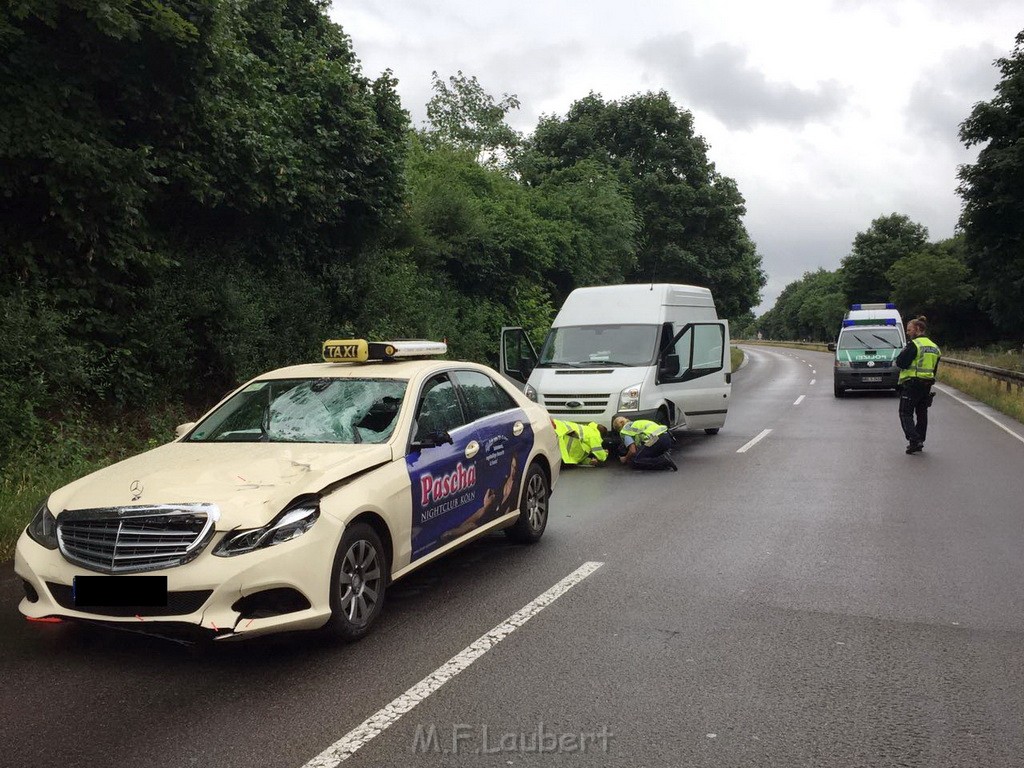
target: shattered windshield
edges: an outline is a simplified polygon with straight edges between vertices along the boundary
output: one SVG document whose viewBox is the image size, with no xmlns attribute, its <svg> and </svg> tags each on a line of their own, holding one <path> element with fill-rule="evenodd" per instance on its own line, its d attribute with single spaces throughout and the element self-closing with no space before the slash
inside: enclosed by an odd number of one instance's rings
<svg viewBox="0 0 1024 768">
<path fill-rule="evenodd" d="M 655 356 L 659 325 L 594 325 L 590 326 L 568 326 L 552 328 L 541 352 L 538 367 L 554 367 L 635 366 L 652 365 Z"/>
<path fill-rule="evenodd" d="M 393 433 L 408 381 L 384 379 L 323 378 L 255 381 L 236 394 L 196 427 L 188 438 L 189 442 L 281 442 L 354 444 L 386 442 Z"/>
</svg>

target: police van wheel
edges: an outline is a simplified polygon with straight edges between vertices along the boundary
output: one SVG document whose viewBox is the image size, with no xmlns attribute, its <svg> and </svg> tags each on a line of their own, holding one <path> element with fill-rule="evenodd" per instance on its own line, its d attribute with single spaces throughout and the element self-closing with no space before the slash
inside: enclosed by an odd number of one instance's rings
<svg viewBox="0 0 1024 768">
<path fill-rule="evenodd" d="M 388 576 L 387 560 L 380 538 L 373 528 L 363 523 L 358 523 L 346 529 L 338 548 L 332 571 L 330 598 L 332 615 L 324 629 L 345 642 L 355 641 L 367 634 L 383 608 Z"/>
<path fill-rule="evenodd" d="M 845 395 L 845 390 L 837 385 L 834 385 L 834 396 L 837 398 L 841 398 Z"/>
<path fill-rule="evenodd" d="M 512 527 L 506 529 L 506 533 L 512 540 L 522 543 L 534 543 L 539 541 L 547 525 L 550 496 L 550 486 L 547 475 L 535 461 L 530 467 L 525 478 L 520 505 L 520 516 Z"/>
<path fill-rule="evenodd" d="M 705 428 L 704 432 L 708 435 L 716 435 L 720 432 L 720 428 Z"/>
</svg>

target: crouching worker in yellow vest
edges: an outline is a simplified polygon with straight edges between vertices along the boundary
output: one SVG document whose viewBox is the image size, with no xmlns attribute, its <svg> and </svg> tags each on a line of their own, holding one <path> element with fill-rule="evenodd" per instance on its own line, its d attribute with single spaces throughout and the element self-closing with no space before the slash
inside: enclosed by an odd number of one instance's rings
<svg viewBox="0 0 1024 768">
<path fill-rule="evenodd" d="M 573 422 L 551 419 L 558 437 L 561 456 L 564 464 L 587 464 L 595 466 L 607 459 L 608 453 L 603 446 L 604 435 L 608 432 L 606 428 L 595 423 L 581 424 Z"/>
<path fill-rule="evenodd" d="M 653 421 L 641 419 L 631 421 L 619 415 L 612 422 L 613 429 L 621 436 L 625 452 L 620 458 L 620 462 L 640 469 L 670 469 L 677 472 L 677 467 L 669 455 L 672 444 L 672 439 L 666 426 Z"/>
</svg>

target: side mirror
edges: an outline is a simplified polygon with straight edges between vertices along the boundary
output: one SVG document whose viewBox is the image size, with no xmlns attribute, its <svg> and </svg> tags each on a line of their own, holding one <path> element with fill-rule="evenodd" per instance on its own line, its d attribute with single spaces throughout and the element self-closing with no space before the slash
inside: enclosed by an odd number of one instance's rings
<svg viewBox="0 0 1024 768">
<path fill-rule="evenodd" d="M 661 361 L 659 368 L 659 375 L 668 378 L 674 378 L 679 375 L 680 367 L 679 354 L 670 354 L 664 356 Z"/>
<path fill-rule="evenodd" d="M 827 350 L 831 352 L 833 352 L 836 350 L 836 346 L 835 342 L 829 342 L 827 345 Z"/>
<path fill-rule="evenodd" d="M 175 438 L 179 439 L 189 432 L 196 426 L 196 422 L 188 422 L 178 425 L 175 429 Z"/>
</svg>

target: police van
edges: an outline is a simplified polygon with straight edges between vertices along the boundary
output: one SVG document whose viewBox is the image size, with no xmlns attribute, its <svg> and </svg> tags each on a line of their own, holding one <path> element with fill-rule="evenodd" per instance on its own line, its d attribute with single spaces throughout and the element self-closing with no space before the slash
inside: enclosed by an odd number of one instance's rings
<svg viewBox="0 0 1024 768">
<path fill-rule="evenodd" d="M 843 397 L 848 390 L 857 389 L 881 390 L 896 389 L 900 370 L 895 366 L 895 359 L 906 343 L 903 321 L 894 303 L 872 303 L 867 304 L 853 304 L 844 317 L 837 340 L 828 344 L 828 350 L 834 352 L 834 397 Z"/>
<path fill-rule="evenodd" d="M 526 396 L 542 405 L 554 418 L 579 422 L 595 422 L 611 428 L 613 418 L 650 419 L 674 429 L 702 430 L 715 435 L 725 423 L 731 394 L 731 369 L 728 321 L 718 318 L 711 290 L 704 287 L 672 284 L 632 284 L 578 288 L 569 294 L 556 317 L 538 355 L 522 327 L 502 328 L 498 371 L 524 388 Z"/>
</svg>

